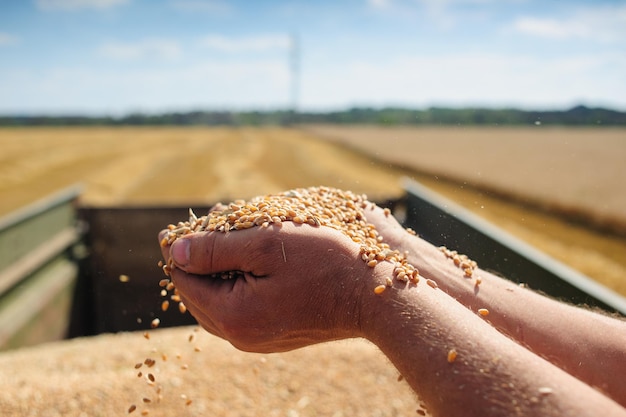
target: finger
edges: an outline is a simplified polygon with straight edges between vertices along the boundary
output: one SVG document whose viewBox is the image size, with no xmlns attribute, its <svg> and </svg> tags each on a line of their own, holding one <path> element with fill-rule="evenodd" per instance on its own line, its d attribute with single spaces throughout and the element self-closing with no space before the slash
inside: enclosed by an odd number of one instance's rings
<svg viewBox="0 0 626 417">
<path fill-rule="evenodd" d="M 259 327 L 256 320 L 251 319 L 256 317 L 262 322 L 267 319 L 260 317 L 257 300 L 246 296 L 251 286 L 258 281 L 247 273 L 244 277 L 226 280 L 191 274 L 187 274 L 180 270 L 175 270 L 171 276 L 181 298 L 190 312 L 202 327 L 214 335 L 221 337 L 233 343 L 240 343 L 249 335 L 253 340 L 260 335 L 254 331 Z M 267 330 L 262 325 L 261 334 Z M 263 308 L 259 311 L 267 311 L 267 308 Z"/>
<path fill-rule="evenodd" d="M 214 311 L 216 297 L 223 297 L 224 291 L 229 291 L 232 286 L 231 282 L 193 275 L 187 274 L 180 270 L 174 270 L 171 275 L 171 278 L 174 283 L 183 302 L 187 309 L 196 320 L 204 329 L 217 336 L 224 337 L 218 325 L 208 312 Z"/>
<path fill-rule="evenodd" d="M 238 270 L 249 272 L 257 276 L 267 275 L 267 271 L 260 269 L 265 265 L 273 263 L 281 259 L 280 250 L 279 235 L 285 233 L 284 228 L 289 230 L 289 226 L 281 228 L 271 226 L 267 228 L 258 227 L 226 233 L 218 232 L 201 232 L 189 234 L 178 239 L 172 244 L 169 253 L 173 260 L 176 267 L 192 274 L 208 275 L 226 271 Z"/>
<path fill-rule="evenodd" d="M 158 240 L 163 258 L 167 261 L 169 257 L 170 245 L 165 244 L 166 241 L 163 240 L 167 238 L 169 231 L 166 229 L 159 231 L 158 238 Z"/>
</svg>

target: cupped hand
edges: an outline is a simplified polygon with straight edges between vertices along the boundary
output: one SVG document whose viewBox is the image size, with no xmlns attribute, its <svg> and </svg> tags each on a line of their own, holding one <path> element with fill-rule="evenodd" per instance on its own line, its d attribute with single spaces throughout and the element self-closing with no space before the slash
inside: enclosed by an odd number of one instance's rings
<svg viewBox="0 0 626 417">
<path fill-rule="evenodd" d="M 453 297 L 458 298 L 467 294 L 475 294 L 474 281 L 465 276 L 463 270 L 455 266 L 452 260 L 446 258 L 440 249 L 416 235 L 408 232 L 391 214 L 387 213 L 380 207 L 376 207 L 366 212 L 367 221 L 375 226 L 379 234 L 383 237 L 383 241 L 389 244 L 391 248 L 407 254 L 407 261 L 418 269 L 421 276 L 434 280 L 440 288 Z"/>
<path fill-rule="evenodd" d="M 317 227 L 284 222 L 282 226 L 273 225 L 229 232 L 198 232 L 179 238 L 169 247 L 163 248 L 163 255 L 167 260 L 171 255 L 175 263 L 172 279 L 182 299 L 190 312 L 206 330 L 229 341 L 238 349 L 265 353 L 290 350 L 312 344 L 336 339 L 360 336 L 360 310 L 363 291 L 371 292 L 377 271 L 366 266 L 359 256 L 359 246 L 340 232 L 328 227 Z M 242 271 L 238 278 L 225 280 L 210 275 L 227 271 Z"/>
</svg>

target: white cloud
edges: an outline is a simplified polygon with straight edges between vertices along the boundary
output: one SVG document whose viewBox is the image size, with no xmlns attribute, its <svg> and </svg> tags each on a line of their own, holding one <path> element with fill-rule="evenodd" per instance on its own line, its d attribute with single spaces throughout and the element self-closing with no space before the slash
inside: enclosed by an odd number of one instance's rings
<svg viewBox="0 0 626 417">
<path fill-rule="evenodd" d="M 0 46 L 4 46 L 13 45 L 19 42 L 17 37 L 7 33 L 0 32 Z"/>
<path fill-rule="evenodd" d="M 563 18 L 542 18 L 527 16 L 518 18 L 513 25 L 514 29 L 520 33 L 557 40 L 578 39 L 586 39 L 607 42 L 622 42 L 626 37 L 626 5 L 595 7 L 587 9 L 576 9 L 570 15 Z"/>
<path fill-rule="evenodd" d="M 221 14 L 226 13 L 231 11 L 231 6 L 223 1 L 217 0 L 174 0 L 169 3 L 173 8 L 184 11 L 192 12 L 209 13 L 216 13 Z"/>
<path fill-rule="evenodd" d="M 41 10 L 47 11 L 54 10 L 64 10 L 93 9 L 105 9 L 125 4 L 131 1 L 129 0 L 36 0 L 37 7 Z"/>
<path fill-rule="evenodd" d="M 623 108 L 626 104 L 621 93 L 626 87 L 626 82 L 621 74 L 626 73 L 626 59 L 613 55 L 585 55 L 548 59 L 522 55 L 456 54 L 427 57 L 417 57 L 407 56 L 395 59 L 364 62 L 353 62 L 340 68 L 329 67 L 321 71 L 303 73 L 301 91 L 302 107 L 341 107 L 357 105 L 393 105 L 426 106 L 435 104 L 461 106 L 519 106 L 529 108 L 563 107 L 581 103 L 614 105 Z"/>
<path fill-rule="evenodd" d="M 133 43 L 111 42 L 106 43 L 99 48 L 99 54 L 104 57 L 119 60 L 161 59 L 170 60 L 174 60 L 180 57 L 182 53 L 180 46 L 176 41 L 168 40 L 151 39 Z"/>
<path fill-rule="evenodd" d="M 516 20 L 514 26 L 516 30 L 522 33 L 543 37 L 555 39 L 566 39 L 574 37 L 588 37 L 590 34 L 590 27 L 579 21 L 560 21 L 555 19 L 523 17 Z"/>
<path fill-rule="evenodd" d="M 367 0 L 367 4 L 372 7 L 376 9 L 385 9 L 391 6 L 391 0 Z"/>
<path fill-rule="evenodd" d="M 205 108 L 212 109 L 286 107 L 289 99 L 289 74 L 284 62 L 279 59 L 269 60 L 241 60 L 234 62 L 203 62 L 196 65 L 165 68 L 157 66 L 141 68 L 116 70 L 104 68 L 58 68 L 53 70 L 21 71 L 8 72 L 0 70 L 0 87 L 4 100 L 0 100 L 0 113 L 34 113 L 123 114 L 134 111 L 151 112 L 196 110 Z"/>
<path fill-rule="evenodd" d="M 230 53 L 245 52 L 262 52 L 271 50 L 286 49 L 290 46 L 291 41 L 289 37 L 284 35 L 271 35 L 251 37 L 235 38 L 227 37 L 220 35 L 210 35 L 203 38 L 200 42 L 201 45 L 208 48 Z"/>
</svg>

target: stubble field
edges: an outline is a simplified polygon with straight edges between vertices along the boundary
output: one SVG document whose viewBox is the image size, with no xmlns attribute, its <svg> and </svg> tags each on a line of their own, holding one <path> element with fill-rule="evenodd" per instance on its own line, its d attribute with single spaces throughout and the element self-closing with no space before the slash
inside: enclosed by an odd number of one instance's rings
<svg viewBox="0 0 626 417">
<path fill-rule="evenodd" d="M 626 194 L 622 190 L 626 180 L 626 129 L 505 128 L 382 128 L 368 127 L 306 126 L 298 129 L 276 128 L 63 128 L 0 129 L 0 216 L 65 186 L 79 182 L 84 186 L 83 203 L 87 205 L 204 205 L 299 187 L 327 185 L 367 194 L 374 201 L 400 197 L 402 193 L 401 177 L 411 177 L 449 198 L 552 256 L 626 296 Z M 577 226 L 567 221 L 569 216 L 587 226 Z"/>
<path fill-rule="evenodd" d="M 564 212 L 574 213 L 579 221 L 619 231 L 626 215 L 623 188 L 625 181 L 626 129 L 563 129 L 527 130 L 446 128 L 394 129 L 350 127 L 310 126 L 298 128 L 116 128 L 0 129 L 0 216 L 78 181 L 84 185 L 83 203 L 87 205 L 202 205 L 300 187 L 324 184 L 368 194 L 372 201 L 400 197 L 402 176 L 411 177 L 616 291 L 626 295 L 626 239 L 563 221 Z M 384 356 L 364 340 L 325 344 L 283 354 L 261 355 L 239 352 L 221 340 L 200 332 L 197 337 L 203 352 L 188 353 L 189 370 L 172 369 L 166 385 L 168 393 L 162 403 L 146 405 L 140 401 L 148 388 L 137 379 L 132 365 L 146 355 L 189 351 L 188 328 L 160 330 L 150 344 L 139 334 L 105 335 L 8 352 L 0 356 L 0 409 L 9 416 L 42 415 L 126 415 L 130 402 L 140 405 L 135 414 L 164 415 L 390 416 L 413 415 L 420 404 Z M 519 202 L 562 213 L 555 217 Z M 180 393 L 194 399 L 193 404 L 184 407 Z"/>
</svg>

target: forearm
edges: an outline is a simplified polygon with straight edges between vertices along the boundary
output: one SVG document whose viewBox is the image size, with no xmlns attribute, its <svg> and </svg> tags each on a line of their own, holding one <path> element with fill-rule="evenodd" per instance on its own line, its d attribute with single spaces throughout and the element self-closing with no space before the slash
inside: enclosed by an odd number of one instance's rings
<svg viewBox="0 0 626 417">
<path fill-rule="evenodd" d="M 626 374 L 626 322 L 552 300 L 520 286 L 477 268 L 470 278 L 438 249 L 418 239 L 411 237 L 417 250 L 410 251 L 409 260 L 420 268 L 421 274 L 436 281 L 443 290 L 476 314 L 480 308 L 489 314 L 482 317 L 499 330 L 548 360 L 590 385 L 596 386 L 626 407 L 626 385 L 616 379 Z"/>
<path fill-rule="evenodd" d="M 608 398 L 509 339 L 440 290 L 431 288 L 421 280 L 416 287 L 400 288 L 399 283 L 377 296 L 373 295 L 367 306 L 369 313 L 363 316 L 368 318 L 362 325 L 367 337 L 385 353 L 427 405 L 431 414 L 448 416 L 463 415 L 498 416 L 521 415 L 559 416 L 564 415 L 625 415 L 624 410 Z M 452 349 L 457 353 L 456 359 L 449 355 Z"/>
</svg>

